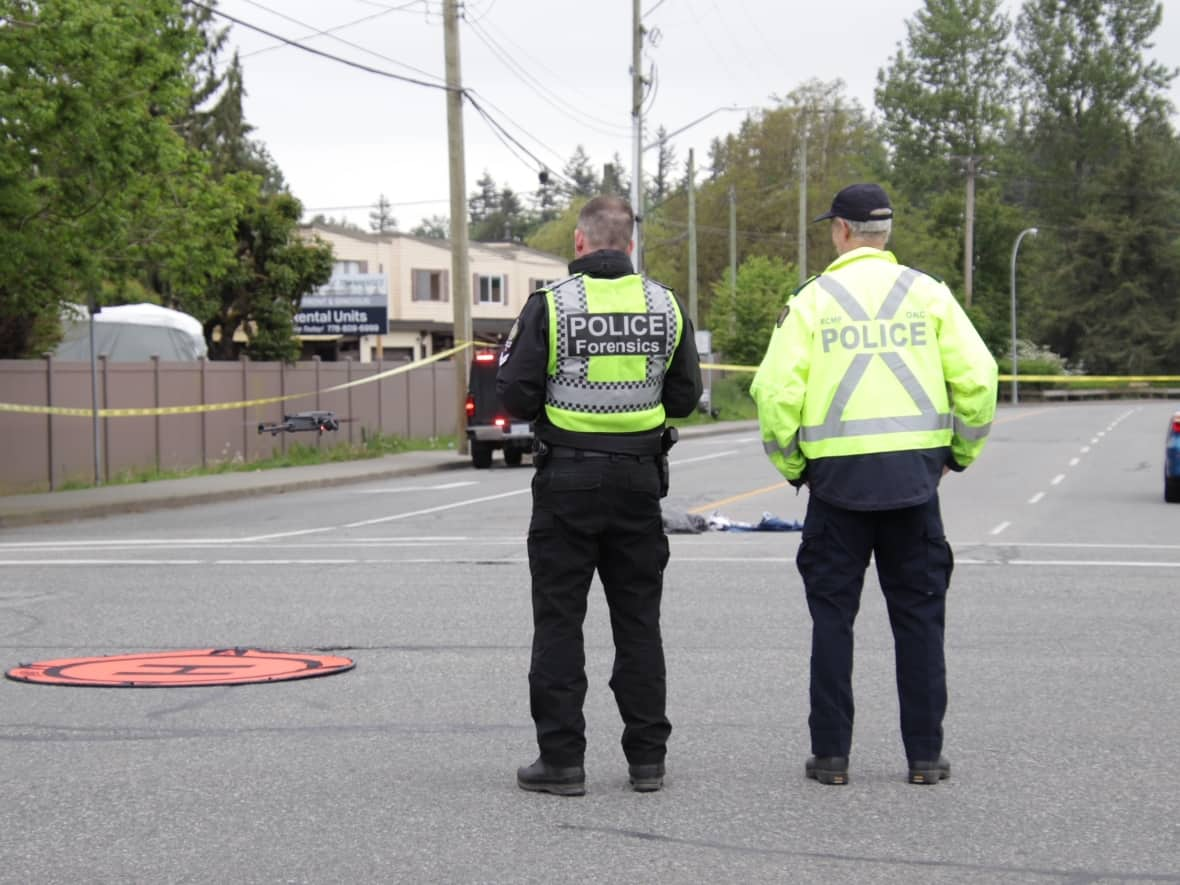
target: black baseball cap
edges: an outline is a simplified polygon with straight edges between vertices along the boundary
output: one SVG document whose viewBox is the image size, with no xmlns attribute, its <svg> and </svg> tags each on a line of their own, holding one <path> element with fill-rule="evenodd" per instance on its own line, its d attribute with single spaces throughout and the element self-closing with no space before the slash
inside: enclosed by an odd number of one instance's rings
<svg viewBox="0 0 1180 885">
<path fill-rule="evenodd" d="M 887 220 L 892 218 L 893 212 L 888 196 L 880 185 L 869 183 L 858 183 L 846 187 L 837 193 L 828 212 L 813 219 L 813 223 L 830 218 L 837 217 L 852 221 L 862 221 Z"/>
</svg>

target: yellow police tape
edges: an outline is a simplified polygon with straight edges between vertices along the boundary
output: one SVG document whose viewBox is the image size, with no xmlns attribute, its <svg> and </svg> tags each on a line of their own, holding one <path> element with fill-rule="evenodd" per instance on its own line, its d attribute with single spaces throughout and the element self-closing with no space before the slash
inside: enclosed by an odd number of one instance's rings
<svg viewBox="0 0 1180 885">
<path fill-rule="evenodd" d="M 4 412 L 61 416 L 138 417 L 165 415 L 192 414 L 253 407 L 312 396 L 318 393 L 330 393 L 373 382 L 410 371 L 448 357 L 475 345 L 485 346 L 480 342 L 467 342 L 434 354 L 424 359 L 413 362 L 364 378 L 313 391 L 248 400 L 197 405 L 140 408 L 101 409 L 62 407 L 0 403 L 0 413 Z"/>
<path fill-rule="evenodd" d="M 330 393 L 373 382 L 413 370 L 445 358 L 473 346 L 496 347 L 491 343 L 472 340 L 422 359 L 361 379 L 307 392 L 249 400 L 198 405 L 145 408 L 99 409 L 68 407 L 57 407 L 0 403 L 0 412 L 53 415 L 57 416 L 140 417 L 164 415 L 191 414 L 246 408 L 303 398 L 320 393 Z M 1061 384 L 1100 383 L 1124 384 L 1133 383 L 1167 383 L 1180 382 L 1180 376 L 1158 375 L 1129 376 L 1033 375 L 999 375 L 999 381 L 1046 382 Z M 730 364 L 702 363 L 701 368 L 706 370 L 754 373 L 758 367 Z"/>
</svg>

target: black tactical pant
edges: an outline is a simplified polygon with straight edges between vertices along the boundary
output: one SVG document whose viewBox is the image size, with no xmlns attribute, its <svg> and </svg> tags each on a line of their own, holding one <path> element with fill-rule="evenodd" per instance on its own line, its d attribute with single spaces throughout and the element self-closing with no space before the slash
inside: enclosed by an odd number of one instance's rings
<svg viewBox="0 0 1180 885">
<path fill-rule="evenodd" d="M 610 685 L 624 724 L 622 747 L 630 764 L 662 762 L 671 728 L 665 714 L 666 683 L 665 666 L 659 622 L 663 572 L 668 559 L 668 543 L 662 527 L 657 460 L 652 456 L 559 457 L 567 451 L 551 454 L 533 478 L 533 510 L 528 537 L 534 621 L 534 632 L 529 680 L 531 709 L 542 759 L 553 765 L 581 765 L 586 747 L 583 704 L 587 688 L 582 631 L 591 580 L 596 569 L 604 587 L 616 650 Z"/>
<path fill-rule="evenodd" d="M 870 554 L 874 555 L 894 638 L 896 675 L 902 736 L 907 760 L 937 760 L 942 748 L 942 724 L 947 702 L 944 650 L 945 603 L 954 558 L 945 538 L 937 494 L 921 506 L 889 511 L 849 511 L 810 496 L 797 560 L 813 622 L 809 721 L 813 753 L 818 756 L 848 756 L 851 745 L 854 710 L 852 687 L 853 629 Z"/>
</svg>

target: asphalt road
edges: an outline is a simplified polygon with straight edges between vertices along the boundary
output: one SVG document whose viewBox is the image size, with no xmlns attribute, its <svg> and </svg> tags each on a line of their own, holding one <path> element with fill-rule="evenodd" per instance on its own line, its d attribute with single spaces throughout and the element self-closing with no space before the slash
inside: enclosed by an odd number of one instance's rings
<svg viewBox="0 0 1180 885">
<path fill-rule="evenodd" d="M 1162 503 L 1163 438 L 1174 403 L 1118 401 L 1002 410 L 980 463 L 943 483 L 943 514 L 957 556 L 947 624 L 951 704 L 945 728 L 954 778 L 933 788 L 907 785 L 897 722 L 891 639 L 877 583 L 870 572 L 859 622 L 855 683 L 858 710 L 849 787 L 824 787 L 805 779 L 809 620 L 793 558 L 799 533 L 721 532 L 673 536 L 663 612 L 673 730 L 666 790 L 646 796 L 629 792 L 609 678 L 612 654 L 605 606 L 596 583 L 588 621 L 588 795 L 572 799 L 524 793 L 515 787 L 514 768 L 535 758 L 526 682 L 531 632 L 527 567 L 528 469 L 460 470 L 0 532 L 0 661 L 6 670 L 20 662 L 152 650 L 241 646 L 347 654 L 358 666 L 345 674 L 268 685 L 154 689 L 69 688 L 0 681 L 0 883 L 618 882 L 983 883 L 1180 882 L 1180 770 L 1175 751 L 1180 714 L 1176 638 L 1180 633 L 1180 506 Z M 806 498 L 782 484 L 750 432 L 688 439 L 674 450 L 670 508 L 755 523 L 764 512 L 801 520 Z"/>
</svg>

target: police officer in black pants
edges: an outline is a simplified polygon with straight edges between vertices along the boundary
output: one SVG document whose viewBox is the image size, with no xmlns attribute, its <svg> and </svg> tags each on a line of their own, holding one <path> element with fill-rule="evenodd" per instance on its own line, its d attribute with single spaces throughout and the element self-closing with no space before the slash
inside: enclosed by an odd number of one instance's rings
<svg viewBox="0 0 1180 885">
<path fill-rule="evenodd" d="M 605 591 L 616 650 L 611 685 L 624 725 L 621 741 L 633 790 L 644 792 L 661 789 L 670 724 L 665 713 L 666 681 L 660 622 L 663 571 L 669 556 L 659 500 L 667 492 L 667 452 L 676 437 L 664 419 L 690 415 L 701 397 L 702 384 L 692 325 L 674 294 L 661 284 L 635 273 L 630 258 L 634 217 L 628 202 L 613 195 L 591 199 L 581 212 L 574 238 L 575 259 L 569 266 L 571 276 L 531 295 L 518 317 L 501 357 L 496 389 L 513 417 L 535 422 L 533 509 L 528 535 L 534 627 L 529 683 L 531 710 L 541 756 L 517 773 L 520 788 L 569 796 L 585 794 L 583 704 L 587 688 L 582 630 L 591 582 L 596 569 Z"/>
</svg>

